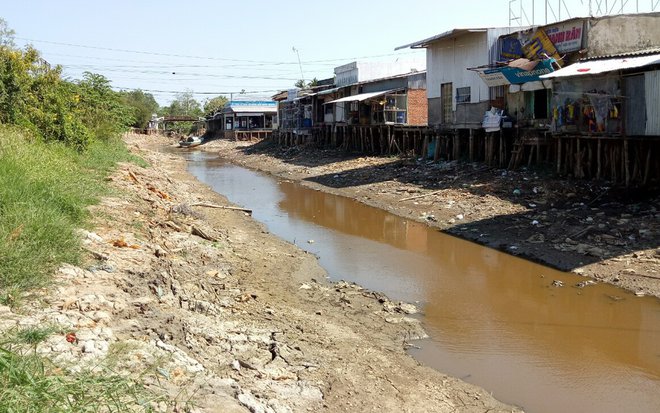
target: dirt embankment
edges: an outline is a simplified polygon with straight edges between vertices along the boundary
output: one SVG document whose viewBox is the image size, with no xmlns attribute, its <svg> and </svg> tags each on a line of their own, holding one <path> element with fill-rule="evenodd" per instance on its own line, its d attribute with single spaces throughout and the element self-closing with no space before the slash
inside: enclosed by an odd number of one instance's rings
<svg viewBox="0 0 660 413">
<path fill-rule="evenodd" d="M 553 178 L 552 171 L 527 169 L 512 171 L 488 167 L 482 164 L 447 162 L 434 163 L 419 159 L 353 156 L 338 151 L 280 147 L 266 141 L 258 143 L 213 140 L 202 146 L 203 150 L 215 152 L 235 163 L 268 172 L 283 178 L 298 181 L 308 186 L 354 199 L 408 218 L 427 223 L 451 234 L 565 271 L 570 271 L 624 288 L 638 295 L 660 295 L 660 188 L 648 188 L 644 191 L 614 188 L 605 183 Z"/>
<path fill-rule="evenodd" d="M 55 324 L 76 337 L 55 334 L 36 349 L 67 369 L 101 366 L 110 357 L 114 371 L 141 377 L 152 391 L 167 397 L 151 404 L 156 411 L 237 412 L 289 412 L 312 411 L 345 412 L 507 412 L 519 410 L 496 401 L 488 392 L 420 365 L 404 352 L 410 341 L 425 335 L 411 305 L 389 301 L 386 297 L 347 283 L 329 284 L 314 257 L 269 234 L 260 224 L 241 211 L 210 206 L 228 206 L 227 200 L 192 178 L 185 170 L 185 164 L 179 157 L 147 150 L 146 146 L 162 143 L 162 138 L 128 135 L 129 146 L 153 165 L 146 169 L 122 164 L 110 180 L 117 193 L 92 208 L 95 229 L 81 232 L 90 260 L 80 267 L 64 265 L 56 275 L 56 290 L 37 292 L 20 311 L 0 306 L 1 329 L 22 326 Z"/>
</svg>

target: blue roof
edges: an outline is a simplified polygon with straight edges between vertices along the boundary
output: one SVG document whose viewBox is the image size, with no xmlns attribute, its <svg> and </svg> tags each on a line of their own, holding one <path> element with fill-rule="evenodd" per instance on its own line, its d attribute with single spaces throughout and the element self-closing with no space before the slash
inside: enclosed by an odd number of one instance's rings
<svg viewBox="0 0 660 413">
<path fill-rule="evenodd" d="M 277 106 L 277 102 L 270 100 L 236 100 L 227 103 L 225 107 L 232 107 L 230 108 L 236 107 L 259 106 L 263 107 L 264 106 L 271 106 L 274 108 Z"/>
</svg>

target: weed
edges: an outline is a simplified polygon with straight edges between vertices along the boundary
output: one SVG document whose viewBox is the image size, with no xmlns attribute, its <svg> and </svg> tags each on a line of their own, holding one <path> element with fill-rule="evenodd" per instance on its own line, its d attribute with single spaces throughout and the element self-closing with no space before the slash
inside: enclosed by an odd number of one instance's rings
<svg viewBox="0 0 660 413">
<path fill-rule="evenodd" d="M 20 330 L 15 334 L 15 338 L 17 342 L 29 345 L 35 347 L 40 343 L 44 341 L 52 334 L 61 330 L 60 328 L 53 326 L 49 326 L 45 327 L 28 327 Z"/>
<path fill-rule="evenodd" d="M 129 379 L 115 374 L 111 371 L 104 371 L 97 373 L 87 370 L 74 374 L 55 366 L 48 360 L 33 352 L 23 353 L 0 347 L 0 411 L 23 413 L 34 412 L 121 412 L 150 411 L 149 403 L 153 398 L 143 387 Z"/>
<path fill-rule="evenodd" d="M 20 305 L 22 296 L 20 288 L 15 286 L 14 286 L 0 290 L 0 304 L 8 306 L 13 308 Z"/>
<path fill-rule="evenodd" d="M 101 365 L 90 368 L 84 367 L 75 373 L 56 365 L 36 352 L 36 345 L 45 340 L 50 335 L 58 331 L 58 327 L 32 327 L 8 333 L 0 345 L 0 411 L 21 413 L 42 412 L 149 412 L 152 401 L 156 400 L 156 396 L 146 390 L 140 382 L 117 374 L 107 366 Z"/>
<path fill-rule="evenodd" d="M 117 162 L 129 160 L 144 163 L 129 153 L 121 141 L 113 140 L 91 143 L 85 152 L 80 153 L 60 143 L 47 144 L 27 137 L 14 129 L 0 127 L 0 302 L 11 305 L 17 298 L 16 291 L 44 286 L 48 283 L 50 274 L 63 262 L 78 264 L 81 254 L 80 243 L 74 229 L 84 226 L 89 219 L 87 208 L 108 191 L 103 178 L 115 167 Z"/>
</svg>

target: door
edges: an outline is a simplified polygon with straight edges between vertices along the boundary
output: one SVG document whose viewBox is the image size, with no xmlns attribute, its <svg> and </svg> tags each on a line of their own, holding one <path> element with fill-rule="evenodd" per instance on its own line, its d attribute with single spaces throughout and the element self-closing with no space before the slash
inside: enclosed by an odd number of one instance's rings
<svg viewBox="0 0 660 413">
<path fill-rule="evenodd" d="M 624 77 L 624 94 L 627 98 L 624 100 L 625 108 L 625 131 L 628 136 L 637 136 L 644 135 L 646 131 L 646 110 L 645 87 L 645 80 L 644 75 L 637 75 Z"/>
<path fill-rule="evenodd" d="M 453 87 L 452 83 L 445 83 L 441 85 L 441 91 L 442 113 L 442 124 L 451 124 L 453 120 L 452 111 L 453 113 Z"/>
</svg>

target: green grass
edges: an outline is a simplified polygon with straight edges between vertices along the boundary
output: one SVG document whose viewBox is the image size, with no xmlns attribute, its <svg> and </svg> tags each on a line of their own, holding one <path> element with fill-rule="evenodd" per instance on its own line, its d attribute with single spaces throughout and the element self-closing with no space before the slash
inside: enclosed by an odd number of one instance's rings
<svg viewBox="0 0 660 413">
<path fill-rule="evenodd" d="M 84 226 L 88 218 L 86 207 L 96 202 L 100 196 L 107 192 L 107 186 L 103 179 L 112 171 L 118 161 L 140 162 L 129 153 L 121 141 L 94 142 L 85 152 L 80 153 L 61 144 L 46 144 L 26 136 L 15 129 L 0 127 L 0 300 L 9 303 L 16 298 L 16 292 L 43 286 L 48 283 L 50 274 L 63 262 L 75 264 L 79 262 L 81 253 L 79 241 L 74 230 Z"/>
<path fill-rule="evenodd" d="M 47 359 L 36 353 L 36 344 L 44 340 L 52 333 L 53 329 L 32 328 L 18 331 L 5 336 L 0 346 L 0 412 L 26 413 L 94 412 L 147 412 L 152 410 L 149 403 L 157 398 L 138 383 L 128 378 L 116 374 L 110 369 L 98 366 L 94 369 L 82 368 L 80 372 L 74 374 L 55 365 Z"/>
</svg>

